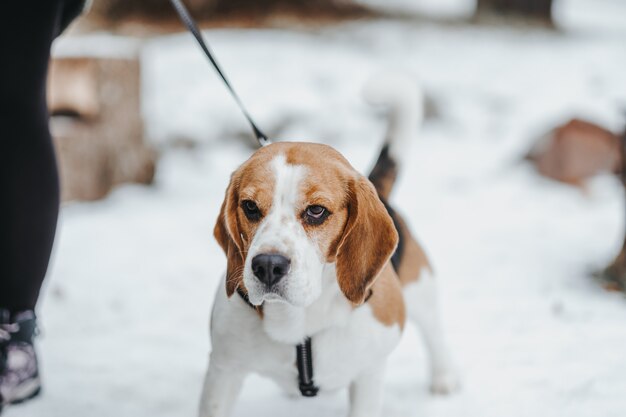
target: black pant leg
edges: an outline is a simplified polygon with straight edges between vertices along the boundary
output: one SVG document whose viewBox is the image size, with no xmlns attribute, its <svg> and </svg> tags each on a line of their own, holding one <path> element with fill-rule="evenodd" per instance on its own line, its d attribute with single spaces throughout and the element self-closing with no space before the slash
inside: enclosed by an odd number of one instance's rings
<svg viewBox="0 0 626 417">
<path fill-rule="evenodd" d="M 34 308 L 48 265 L 56 228 L 59 204 L 59 192 L 58 175 L 53 146 L 48 128 L 48 115 L 45 92 L 47 72 L 51 43 L 60 30 L 63 7 L 63 0 L 46 0 L 39 2 L 17 1 L 4 2 L 0 11 L 0 216 L 0 308 L 7 308 L 14 311 Z"/>
</svg>

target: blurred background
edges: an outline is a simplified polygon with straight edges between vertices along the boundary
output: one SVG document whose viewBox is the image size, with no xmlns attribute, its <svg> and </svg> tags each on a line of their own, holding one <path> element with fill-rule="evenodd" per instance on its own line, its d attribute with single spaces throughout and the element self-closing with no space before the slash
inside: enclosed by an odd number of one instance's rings
<svg viewBox="0 0 626 417">
<path fill-rule="evenodd" d="M 626 1 L 617 0 L 185 0 L 227 74 L 258 123 L 273 140 L 303 140 L 333 145 L 364 173 L 376 158 L 385 130 L 385 116 L 364 104 L 359 92 L 365 80 L 375 72 L 389 68 L 410 71 L 426 93 L 426 122 L 410 150 L 411 158 L 392 199 L 430 255 L 439 277 L 445 326 L 464 381 L 463 391 L 448 398 L 428 395 L 425 351 L 412 327 L 389 360 L 384 403 L 384 416 L 623 416 L 626 409 L 626 324 L 624 239 L 623 138 L 626 121 Z M 95 0 L 91 8 L 54 44 L 48 91 L 52 130 L 61 167 L 64 204 L 54 254 L 40 309 L 42 333 L 39 343 L 45 392 L 38 400 L 6 409 L 6 416 L 194 416 L 210 348 L 207 323 L 226 260 L 211 233 L 230 173 L 254 151 L 254 139 L 234 102 L 166 0 Z M 246 383 L 234 416 L 344 416 L 346 395 L 312 399 L 287 399 L 272 383 L 253 376 Z"/>
</svg>

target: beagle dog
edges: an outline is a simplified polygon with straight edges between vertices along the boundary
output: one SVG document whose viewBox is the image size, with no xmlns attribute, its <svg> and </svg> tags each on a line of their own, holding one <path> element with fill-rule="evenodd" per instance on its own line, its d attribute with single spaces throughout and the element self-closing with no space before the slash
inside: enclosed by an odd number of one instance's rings
<svg viewBox="0 0 626 417">
<path fill-rule="evenodd" d="M 211 319 L 212 350 L 200 405 L 200 417 L 225 417 L 229 415 L 247 374 L 255 373 L 268 377 L 289 393 L 308 395 L 349 388 L 350 417 L 374 417 L 380 414 L 383 371 L 387 357 L 400 340 L 407 316 L 421 328 L 429 354 L 432 392 L 446 393 L 457 389 L 458 380 L 443 337 L 436 302 L 436 283 L 427 257 L 402 218 L 387 202 L 409 142 L 416 134 L 422 118 L 423 99 L 414 82 L 407 77 L 384 75 L 369 82 L 365 88 L 366 99 L 390 107 L 390 119 L 387 138 L 368 179 L 357 172 L 339 152 L 323 144 L 288 142 L 274 143 L 258 150 L 232 174 L 213 234 L 227 256 L 227 270 L 222 283 L 224 289 L 217 292 Z"/>
</svg>

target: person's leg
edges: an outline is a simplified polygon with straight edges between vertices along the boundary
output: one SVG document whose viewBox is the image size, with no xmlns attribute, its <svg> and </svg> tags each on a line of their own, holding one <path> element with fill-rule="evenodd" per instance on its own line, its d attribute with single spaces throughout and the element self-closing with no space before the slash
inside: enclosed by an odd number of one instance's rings
<svg viewBox="0 0 626 417">
<path fill-rule="evenodd" d="M 46 103 L 46 80 L 51 43 L 66 21 L 64 15 L 65 0 L 48 0 L 38 3 L 14 1 L 4 3 L 0 17 L 0 48 L 2 63 L 0 67 L 0 211 L 0 404 L 20 402 L 39 393 L 39 381 L 37 363 L 32 339 L 35 328 L 34 310 L 48 265 L 56 228 L 59 205 L 59 189 L 57 169 L 52 141 L 48 128 L 48 115 Z"/>
<path fill-rule="evenodd" d="M 42 2 L 6 2 L 0 21 L 0 38 L 3 64 L 0 68 L 0 141 L 0 194 L 3 200 L 0 209 L 0 307 L 15 311 L 34 309 L 42 282 L 46 272 L 56 228 L 59 202 L 59 189 L 56 162 L 48 126 L 48 116 L 45 91 L 50 46 L 59 29 L 62 1 L 48 1 Z"/>
</svg>

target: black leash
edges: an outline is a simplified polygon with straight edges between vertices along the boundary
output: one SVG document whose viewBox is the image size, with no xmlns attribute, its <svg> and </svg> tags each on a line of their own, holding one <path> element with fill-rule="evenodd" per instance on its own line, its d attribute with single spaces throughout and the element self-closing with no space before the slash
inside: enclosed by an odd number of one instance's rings
<svg viewBox="0 0 626 417">
<path fill-rule="evenodd" d="M 252 128 L 257 140 L 261 146 L 265 146 L 271 143 L 267 136 L 261 131 L 255 123 L 221 69 L 217 61 L 206 44 L 198 27 L 181 0 L 169 0 L 177 12 L 181 20 L 194 37 L 205 54 L 217 72 L 220 76 Z"/>
<path fill-rule="evenodd" d="M 296 351 L 298 375 L 299 389 L 303 397 L 315 397 L 320 389 L 315 384 L 313 380 L 312 346 L 311 338 L 307 337 L 304 342 L 296 346 Z M 238 294 L 248 306 L 257 311 L 259 311 L 257 307 L 252 304 L 249 299 L 247 294 L 239 287 L 237 287 L 237 292 Z"/>
</svg>

